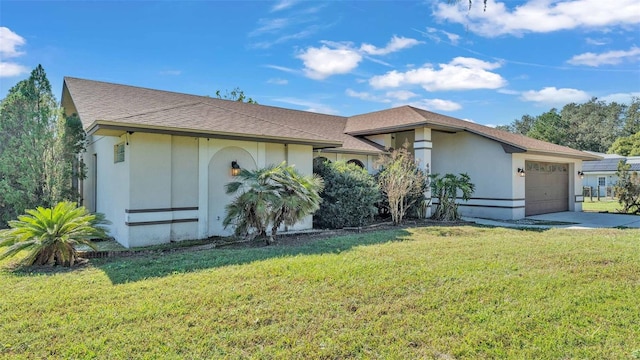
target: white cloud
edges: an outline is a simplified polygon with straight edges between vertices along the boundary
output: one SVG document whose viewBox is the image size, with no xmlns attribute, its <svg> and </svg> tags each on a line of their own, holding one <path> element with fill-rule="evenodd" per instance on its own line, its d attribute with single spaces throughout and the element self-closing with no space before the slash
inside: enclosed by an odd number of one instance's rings
<svg viewBox="0 0 640 360">
<path fill-rule="evenodd" d="M 286 98 L 281 98 L 273 99 L 276 101 L 303 107 L 303 110 L 306 111 L 327 114 L 333 115 L 337 115 L 338 111 L 334 109 L 327 105 L 306 100 L 297 98 L 285 97 Z"/>
<path fill-rule="evenodd" d="M 0 77 L 12 77 L 21 75 L 29 72 L 29 68 L 25 66 L 16 63 L 8 62 L 4 62 L 0 61 Z"/>
<path fill-rule="evenodd" d="M 421 100 L 405 104 L 415 107 L 431 111 L 455 111 L 461 109 L 462 107 L 461 105 L 455 102 L 447 100 L 439 99 L 421 99 Z"/>
<path fill-rule="evenodd" d="M 305 7 L 292 10 L 289 9 L 301 2 L 298 0 L 280 0 L 275 3 L 270 12 L 278 14 L 272 14 L 268 17 L 258 19 L 256 28 L 248 32 L 247 36 L 254 39 L 259 38 L 259 40 L 255 40 L 247 45 L 251 48 L 266 49 L 278 44 L 294 40 L 302 39 L 310 36 L 324 29 L 332 27 L 335 23 L 323 21 L 318 13 L 328 5 L 324 4 L 309 6 L 310 2 L 304 3 Z"/>
<path fill-rule="evenodd" d="M 276 65 L 263 65 L 266 67 L 277 70 L 282 71 L 288 73 L 297 74 L 299 71 L 295 69 L 290 68 Z"/>
<path fill-rule="evenodd" d="M 587 44 L 598 46 L 606 45 L 609 41 L 608 39 L 596 39 L 588 37 L 585 40 Z"/>
<path fill-rule="evenodd" d="M 280 36 L 274 40 L 256 42 L 249 45 L 252 48 L 267 49 L 274 45 L 279 44 L 286 42 L 290 40 L 296 40 L 305 38 L 310 36 L 319 31 L 321 28 L 320 26 L 312 25 L 300 31 L 293 33 Z"/>
<path fill-rule="evenodd" d="M 390 53 L 394 52 L 420 44 L 421 42 L 415 39 L 402 37 L 398 37 L 394 35 L 384 48 L 378 48 L 373 45 L 365 43 L 361 45 L 360 49 L 365 53 L 371 55 L 386 55 Z"/>
<path fill-rule="evenodd" d="M 636 0 L 619 0 L 613 1 L 591 0 L 562 0 L 558 1 L 542 0 L 531 0 L 521 5 L 509 8 L 502 2 L 488 0 L 486 10 L 476 4 L 469 11 L 467 2 L 461 1 L 451 5 L 441 2 L 435 8 L 434 15 L 440 19 L 463 24 L 471 31 L 487 37 L 493 37 L 506 34 L 513 35 L 519 35 L 530 32 L 537 33 L 543 33 L 580 28 L 593 29 L 605 29 L 609 27 L 634 25 L 640 23 L 640 2 Z"/>
<path fill-rule="evenodd" d="M 404 90 L 400 90 L 398 91 L 392 91 L 386 92 L 385 96 L 401 101 L 405 101 L 412 98 L 417 97 L 418 95 L 410 91 Z"/>
<path fill-rule="evenodd" d="M 633 61 L 640 59 L 640 47 L 635 46 L 626 51 L 618 50 L 610 51 L 598 54 L 589 52 L 574 56 L 566 62 L 573 65 L 583 65 L 595 67 L 602 65 L 613 65 L 618 64 L 626 60 Z"/>
<path fill-rule="evenodd" d="M 501 63 L 492 63 L 472 58 L 461 57 L 457 57 L 447 64 L 439 64 L 439 69 L 434 68 L 432 65 L 428 64 L 416 69 L 409 70 L 405 72 L 399 72 L 394 70 L 382 75 L 372 77 L 369 81 L 370 85 L 375 88 L 392 88 L 404 85 L 419 85 L 428 91 L 451 90 L 492 89 L 500 88 L 506 85 L 507 81 L 498 74 L 488 71 L 500 67 Z"/>
<path fill-rule="evenodd" d="M 443 31 L 449 40 L 453 45 L 456 45 L 459 41 L 461 37 L 459 35 Z"/>
<path fill-rule="evenodd" d="M 268 80 L 267 83 L 271 84 L 280 85 L 286 85 L 288 84 L 288 80 L 279 78 L 272 78 Z"/>
<path fill-rule="evenodd" d="M 382 95 L 375 95 L 368 92 L 358 92 L 348 88 L 345 92 L 348 96 L 357 98 L 362 100 L 386 103 L 397 102 L 395 103 L 404 102 L 410 99 L 419 96 L 411 91 L 402 90 L 396 91 L 389 91 Z"/>
<path fill-rule="evenodd" d="M 8 28 L 6 27 L 0 27 L 0 77 L 12 77 L 21 75 L 29 72 L 28 68 L 16 62 L 4 61 L 6 59 L 19 57 L 25 54 L 24 52 L 18 50 L 18 48 L 26 44 L 25 39 Z"/>
<path fill-rule="evenodd" d="M 510 95 L 519 95 L 521 92 L 513 90 L 507 89 L 500 89 L 496 91 L 501 94 Z"/>
<path fill-rule="evenodd" d="M 461 38 L 459 35 L 442 30 L 437 29 L 432 27 L 427 27 L 425 32 L 415 29 L 413 29 L 417 31 L 423 34 L 423 35 L 437 43 L 441 42 L 442 38 L 437 34 L 442 34 L 447 37 L 450 43 L 456 46 Z"/>
<path fill-rule="evenodd" d="M 414 46 L 420 43 L 418 40 L 402 37 L 393 36 L 384 48 L 378 48 L 369 44 L 362 44 L 359 49 L 350 42 L 338 42 L 323 40 L 321 47 L 309 47 L 304 50 L 299 52 L 296 57 L 302 60 L 305 66 L 303 70 L 307 77 L 318 80 L 321 80 L 333 75 L 340 74 L 346 74 L 357 68 L 359 64 L 365 57 L 369 60 L 387 66 L 392 66 L 383 61 L 368 56 L 384 55 Z"/>
<path fill-rule="evenodd" d="M 283 10 L 291 7 L 297 3 L 297 0 L 281 0 L 272 7 L 271 12 L 275 12 Z"/>
<path fill-rule="evenodd" d="M 291 21 L 287 18 L 276 18 L 272 19 L 260 19 L 259 22 L 260 26 L 256 29 L 249 33 L 248 36 L 256 36 L 261 35 L 265 33 L 272 33 L 277 32 L 283 29 L 291 24 Z"/>
<path fill-rule="evenodd" d="M 628 93 L 619 93 L 611 94 L 601 97 L 597 98 L 606 102 L 615 102 L 621 104 L 627 104 L 631 103 L 632 97 L 636 97 L 640 98 L 640 92 L 632 92 Z"/>
<path fill-rule="evenodd" d="M 581 90 L 565 88 L 546 87 L 538 91 L 532 90 L 526 91 L 522 93 L 521 98 L 523 101 L 533 102 L 550 105 L 561 105 L 569 103 L 581 103 L 589 100 L 592 96 Z"/>
<path fill-rule="evenodd" d="M 357 98 L 361 100 L 379 102 L 388 102 L 390 101 L 386 100 L 379 96 L 377 96 L 367 92 L 358 92 L 354 90 L 350 89 L 348 89 L 344 92 L 347 96 Z"/>
<path fill-rule="evenodd" d="M 180 70 L 163 70 L 165 71 L 160 71 L 160 75 L 167 75 L 174 76 L 178 76 L 182 74 L 182 71 Z"/>
<path fill-rule="evenodd" d="M 18 51 L 17 47 L 23 46 L 26 42 L 24 38 L 12 31 L 6 27 L 0 27 L 0 56 L 4 58 L 11 58 L 20 56 L 25 54 L 24 52 Z"/>
<path fill-rule="evenodd" d="M 307 77 L 318 80 L 324 79 L 332 75 L 349 73 L 358 66 L 359 62 L 362 60 L 362 56 L 356 51 L 352 49 L 344 48 L 333 49 L 324 45 L 319 48 L 312 47 L 308 48 L 297 55 L 297 58 L 301 59 L 305 65 L 304 72 Z"/>
<path fill-rule="evenodd" d="M 391 91 L 387 92 L 383 95 L 377 95 L 367 92 L 358 92 L 348 88 L 345 92 L 347 96 L 357 98 L 366 101 L 370 101 L 384 103 L 391 103 L 393 107 L 408 105 L 423 109 L 437 111 L 454 111 L 463 108 L 460 104 L 452 101 L 440 99 L 422 99 L 410 102 L 406 100 L 417 97 L 418 95 L 410 91 L 403 90 L 397 91 Z"/>
</svg>

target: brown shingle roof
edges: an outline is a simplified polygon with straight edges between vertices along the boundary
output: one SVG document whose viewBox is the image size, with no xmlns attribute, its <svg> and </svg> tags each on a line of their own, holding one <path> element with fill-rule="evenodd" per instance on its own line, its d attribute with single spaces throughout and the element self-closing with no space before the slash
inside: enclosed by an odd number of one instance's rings
<svg viewBox="0 0 640 360">
<path fill-rule="evenodd" d="M 438 130 L 453 131 L 467 131 L 497 141 L 513 151 L 566 156 L 588 160 L 595 160 L 600 158 L 588 153 L 503 131 L 466 121 L 408 106 L 401 107 L 349 117 L 343 117 L 219 99 L 68 77 L 65 76 L 62 103 L 76 110 L 87 132 L 100 134 L 100 131 L 150 131 L 216 137 L 259 139 L 266 141 L 310 144 L 317 148 L 333 147 L 333 151 L 364 153 L 381 153 L 381 147 L 363 138 L 364 135 L 388 133 L 425 126 Z"/>
<path fill-rule="evenodd" d="M 466 131 L 494 140 L 511 148 L 515 151 L 553 155 L 559 155 L 588 160 L 596 160 L 600 157 L 585 152 L 512 133 L 481 125 L 471 122 L 408 106 L 401 107 L 350 117 L 347 122 L 345 132 L 351 135 L 368 135 L 386 133 L 402 130 L 407 130 L 423 126 L 428 126 L 436 130 L 455 131 Z"/>
<path fill-rule="evenodd" d="M 306 143 L 319 147 L 340 147 L 346 152 L 380 152 L 379 148 L 364 141 L 345 134 L 346 118 L 343 117 L 219 99 L 143 88 L 75 78 L 65 77 L 63 95 L 68 94 L 86 130 L 90 133 L 105 129 L 140 129 L 236 138 L 257 138 L 272 141 Z M 69 103 L 68 99 L 63 99 L 63 103 Z"/>
</svg>

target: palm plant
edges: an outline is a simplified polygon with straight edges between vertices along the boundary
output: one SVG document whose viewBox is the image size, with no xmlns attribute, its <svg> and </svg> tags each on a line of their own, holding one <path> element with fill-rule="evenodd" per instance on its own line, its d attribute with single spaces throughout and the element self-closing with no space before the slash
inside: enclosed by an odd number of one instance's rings
<svg viewBox="0 0 640 360">
<path fill-rule="evenodd" d="M 75 248 L 78 245 L 87 245 L 95 250 L 95 245 L 90 241 L 93 239 L 106 237 L 106 229 L 101 226 L 108 223 L 101 214 L 90 214 L 85 207 L 77 207 L 76 203 L 64 201 L 51 208 L 39 207 L 35 209 L 26 210 L 26 215 L 19 216 L 17 220 L 9 221 L 9 229 L 0 230 L 0 247 L 6 248 L 0 255 L 0 260 L 6 258 L 14 256 L 24 250 L 28 251 L 27 256 L 21 262 L 26 265 L 53 265 L 72 266 L 78 261 L 78 254 Z"/>
<path fill-rule="evenodd" d="M 278 228 L 283 224 L 286 226 L 291 226 L 298 222 L 306 216 L 313 213 L 319 209 L 322 200 L 320 194 L 323 188 L 323 180 L 319 177 L 314 175 L 306 177 L 301 175 L 291 166 L 281 166 L 282 171 L 275 172 L 273 179 L 278 188 L 278 200 L 275 205 L 272 220 L 271 240 L 275 237 Z"/>
<path fill-rule="evenodd" d="M 243 169 L 238 176 L 239 180 L 227 184 L 225 188 L 227 194 L 234 194 L 241 192 L 226 208 L 227 215 L 223 221 L 225 228 L 231 225 L 235 225 L 235 234 L 241 236 L 264 237 L 267 245 L 273 241 L 280 225 L 290 226 L 298 222 L 303 218 L 317 210 L 321 201 L 319 194 L 323 187 L 323 183 L 321 179 L 315 176 L 309 177 L 302 176 L 291 166 L 287 166 L 283 163 L 252 171 Z M 270 229 L 270 234 L 266 233 Z"/>
<path fill-rule="evenodd" d="M 441 177 L 438 173 L 430 175 L 431 179 L 432 196 L 438 199 L 438 203 L 432 216 L 433 219 L 444 221 L 452 221 L 460 218 L 456 201 L 458 193 L 462 194 L 461 198 L 465 201 L 469 200 L 475 189 L 475 185 L 470 182 L 470 178 L 468 174 L 462 173 L 459 177 L 453 174 L 446 174 Z"/>
</svg>

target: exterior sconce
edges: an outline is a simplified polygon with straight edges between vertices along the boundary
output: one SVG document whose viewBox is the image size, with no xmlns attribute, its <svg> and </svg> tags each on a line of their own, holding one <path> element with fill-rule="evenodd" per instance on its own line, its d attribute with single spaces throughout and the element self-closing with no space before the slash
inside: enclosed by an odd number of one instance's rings
<svg viewBox="0 0 640 360">
<path fill-rule="evenodd" d="M 584 173 L 583 171 L 579 171 L 577 172 L 581 179 L 584 179 Z"/>
<path fill-rule="evenodd" d="M 521 177 L 525 177 L 525 170 L 522 168 L 518 168 L 517 171 L 518 175 Z"/>
<path fill-rule="evenodd" d="M 241 168 L 237 162 L 235 160 L 231 162 L 231 175 L 233 176 L 237 176 L 240 174 Z"/>
</svg>

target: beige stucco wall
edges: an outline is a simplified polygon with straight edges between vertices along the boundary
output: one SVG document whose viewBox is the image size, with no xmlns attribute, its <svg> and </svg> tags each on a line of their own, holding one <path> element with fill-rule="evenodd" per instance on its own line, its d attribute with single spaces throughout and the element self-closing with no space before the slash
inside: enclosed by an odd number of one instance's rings
<svg viewBox="0 0 640 360">
<path fill-rule="evenodd" d="M 252 169 L 286 161 L 303 174 L 312 174 L 312 146 L 275 144 L 247 141 L 237 141 L 142 133 L 134 133 L 116 137 L 98 137 L 88 146 L 85 161 L 88 165 L 89 176 L 83 183 L 84 205 L 103 213 L 111 221 L 110 234 L 126 247 L 144 246 L 166 242 L 229 235 L 233 232 L 232 228 L 223 229 L 222 222 L 225 215 L 225 206 L 233 197 L 225 193 L 224 186 L 235 179 L 230 174 L 230 162 L 236 160 L 243 168 Z M 121 142 L 129 142 L 125 147 L 125 162 L 113 164 L 113 146 Z M 94 176 L 93 154 L 97 154 L 97 208 L 93 197 Z M 308 217 L 290 230 L 311 229 L 312 218 Z"/>
<path fill-rule="evenodd" d="M 131 175 L 129 186 L 129 203 L 125 210 L 125 220 L 128 224 L 129 232 L 126 246 L 130 247 L 150 245 L 171 241 L 177 241 L 197 238 L 197 222 L 198 190 L 198 162 L 197 139 L 190 137 L 140 133 L 129 134 L 129 164 Z"/>
<path fill-rule="evenodd" d="M 512 186 L 516 178 L 515 172 L 512 168 L 511 154 L 506 154 L 499 143 L 467 132 L 448 133 L 433 131 L 432 136 L 433 147 L 431 173 L 443 175 L 449 173 L 457 174 L 466 172 L 475 186 L 475 190 L 470 201 L 461 203 L 459 210 L 465 216 L 475 216 L 502 219 L 511 219 L 518 218 L 520 210 L 524 217 L 524 197 L 512 191 Z"/>
<path fill-rule="evenodd" d="M 104 214 L 112 223 L 109 227 L 110 235 L 118 239 L 123 239 L 127 242 L 129 229 L 124 223 L 124 209 L 128 206 L 129 200 L 128 186 L 130 175 L 129 164 L 130 154 L 129 148 L 125 145 L 125 162 L 114 163 L 114 145 L 121 143 L 126 143 L 126 137 L 91 136 L 82 160 L 87 164 L 87 178 L 82 182 L 83 204 L 91 211 L 95 211 Z"/>
<path fill-rule="evenodd" d="M 266 143 L 265 146 L 265 165 L 278 165 L 285 160 L 285 144 Z"/>
</svg>

